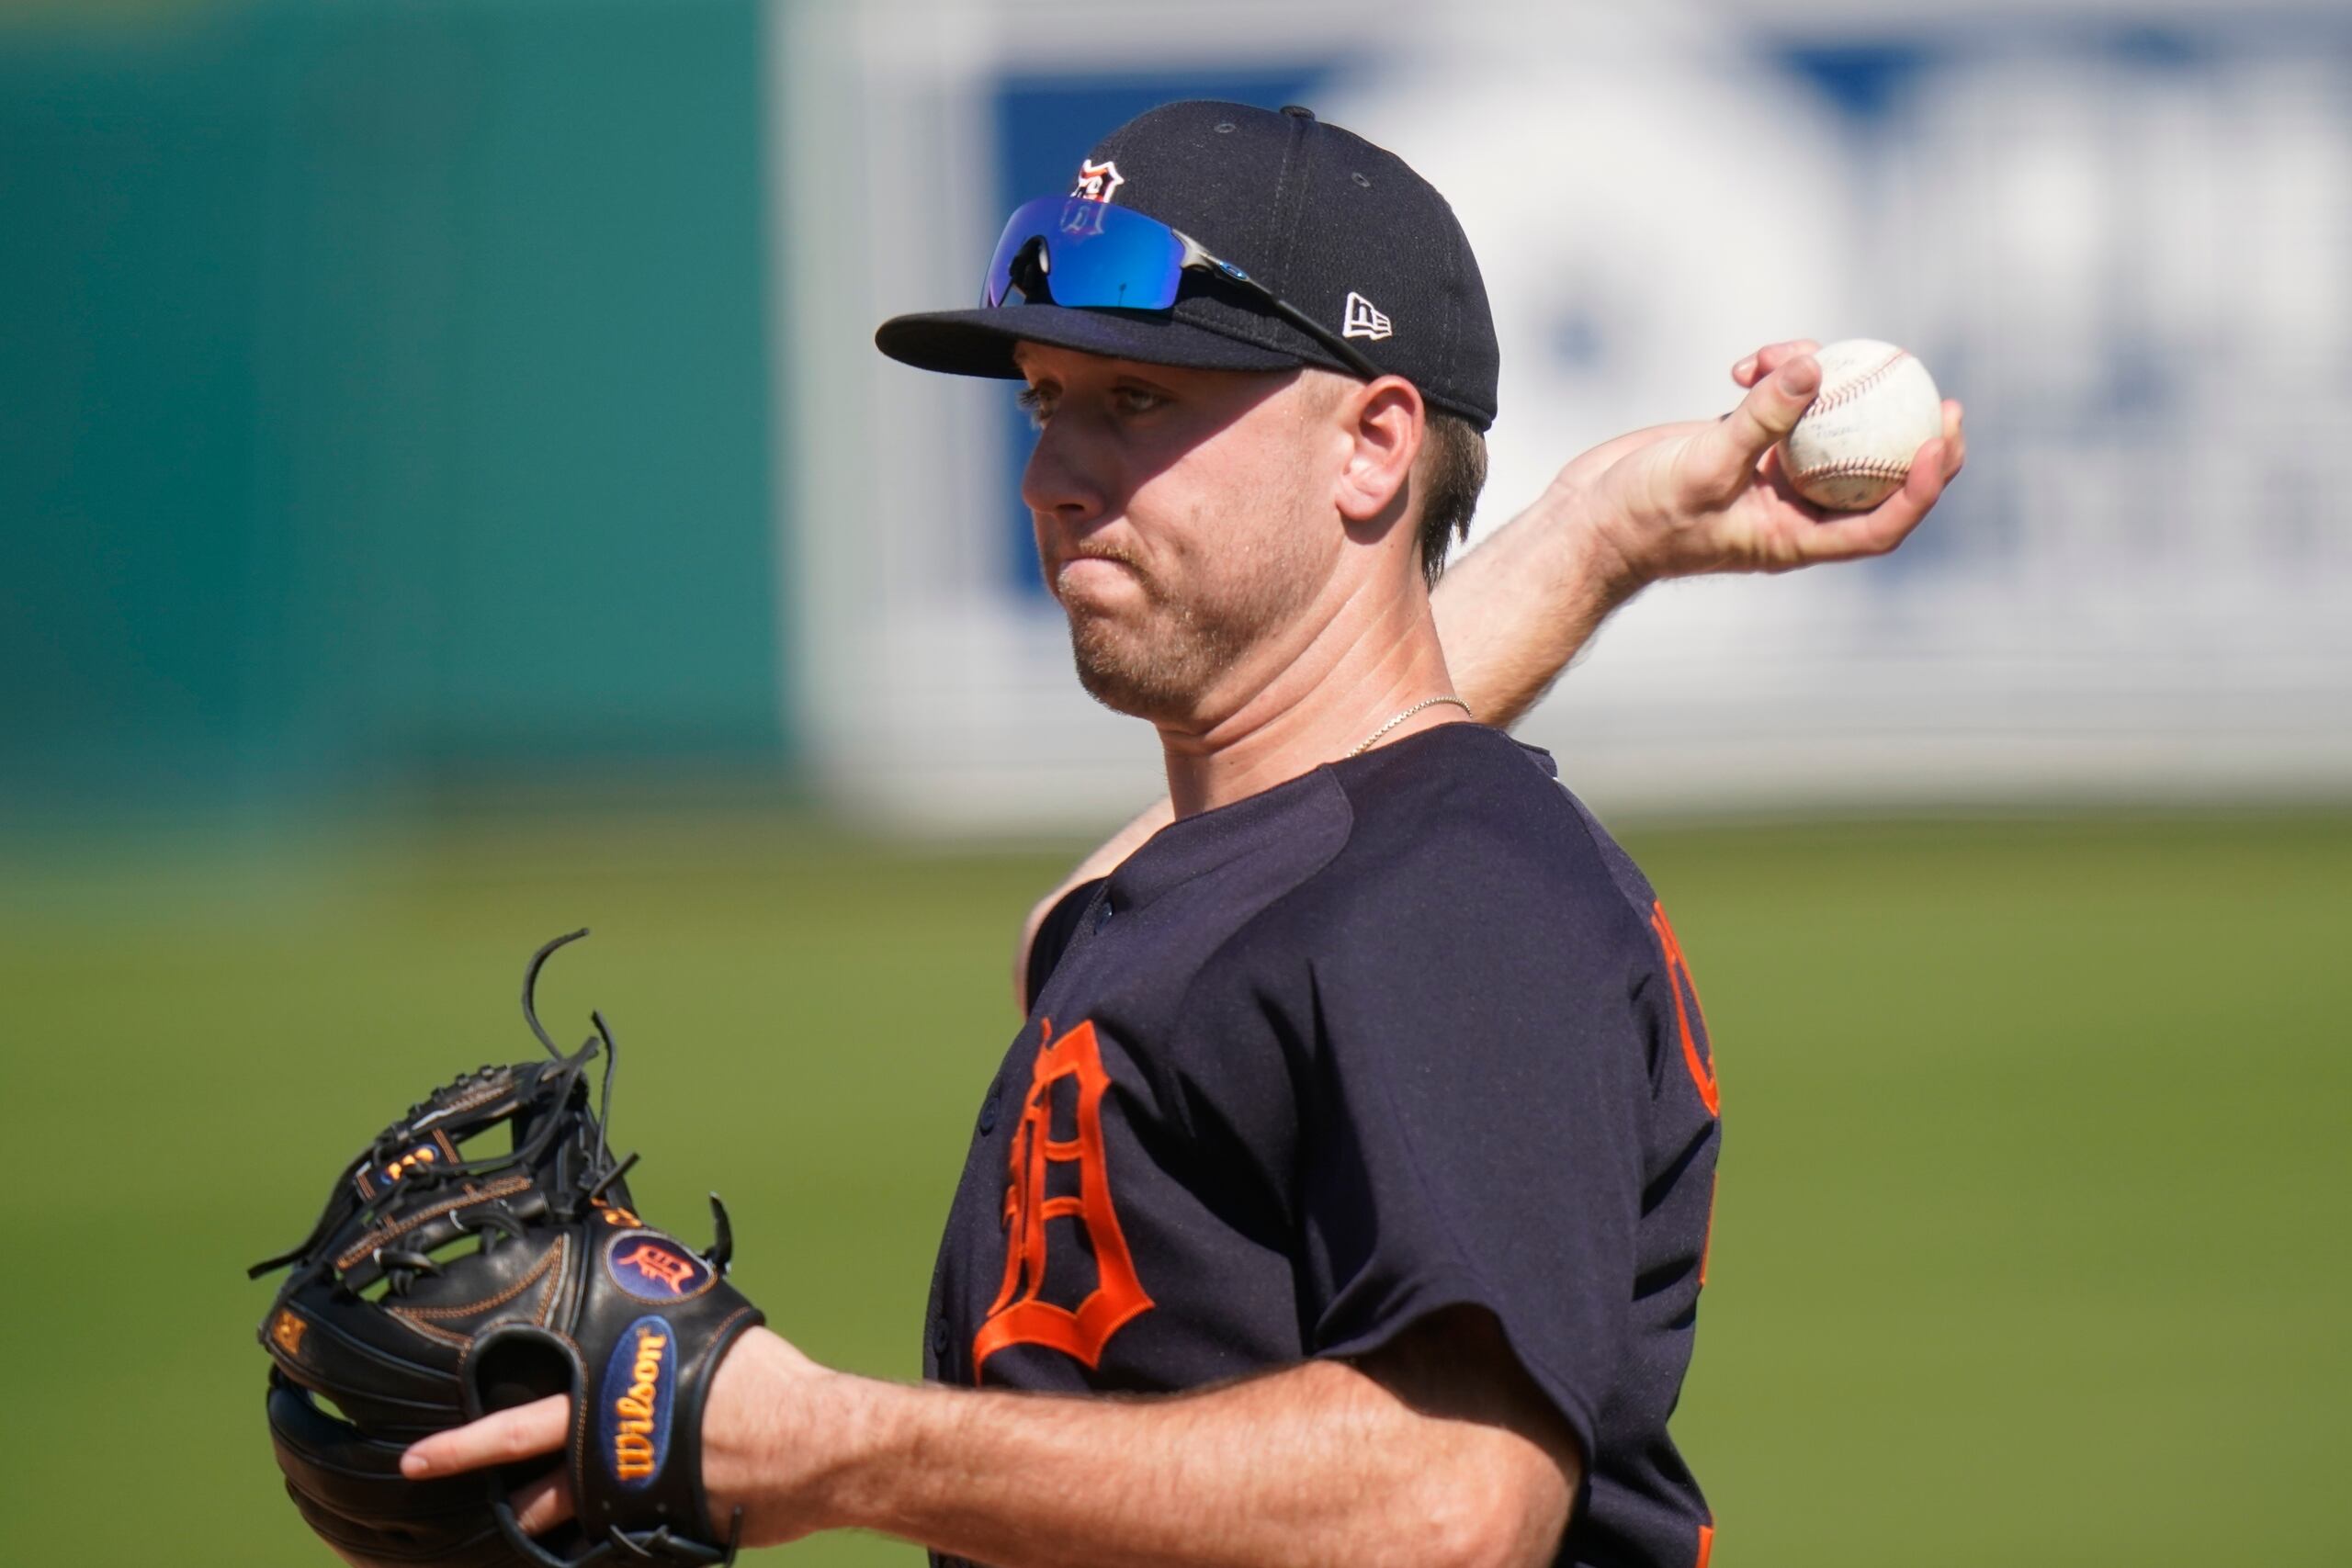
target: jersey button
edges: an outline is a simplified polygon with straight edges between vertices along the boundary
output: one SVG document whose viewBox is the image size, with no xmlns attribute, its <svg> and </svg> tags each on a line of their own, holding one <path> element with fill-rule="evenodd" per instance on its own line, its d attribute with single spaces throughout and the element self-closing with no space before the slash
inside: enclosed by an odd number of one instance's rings
<svg viewBox="0 0 2352 1568">
<path fill-rule="evenodd" d="M 1094 919 L 1094 931 L 1099 931 L 1109 923 L 1114 913 L 1114 907 L 1110 899 L 1106 897 L 1099 908 Z"/>
<path fill-rule="evenodd" d="M 951 1339 L 947 1325 L 943 1318 L 934 1318 L 931 1342 L 934 1358 L 944 1361 L 950 1348 Z"/>
<path fill-rule="evenodd" d="M 992 1085 L 978 1117 L 978 1132 L 982 1137 L 989 1134 L 997 1122 L 1001 1083 L 1001 1078 L 998 1083 Z"/>
</svg>

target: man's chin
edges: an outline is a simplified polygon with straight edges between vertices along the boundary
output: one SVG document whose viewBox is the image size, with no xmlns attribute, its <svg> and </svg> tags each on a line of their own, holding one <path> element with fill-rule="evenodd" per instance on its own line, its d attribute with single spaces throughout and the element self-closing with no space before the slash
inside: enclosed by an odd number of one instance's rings
<svg viewBox="0 0 2352 1568">
<path fill-rule="evenodd" d="M 1070 620 L 1073 662 L 1081 687 L 1096 701 L 1114 712 L 1157 723 L 1179 721 L 1193 709 L 1199 697 L 1193 683 L 1168 667 L 1119 642 L 1109 626 L 1098 619 L 1072 612 Z"/>
<path fill-rule="evenodd" d="M 1154 721 L 1155 716 L 1144 701 L 1144 695 L 1126 683 L 1114 678 L 1108 678 L 1082 665 L 1078 671 L 1080 685 L 1100 705 L 1123 716 Z"/>
<path fill-rule="evenodd" d="M 1117 662 L 1087 657 L 1082 652 L 1075 660 L 1076 673 L 1082 688 L 1097 702 L 1114 712 L 1156 722 L 1169 716 L 1172 694 Z"/>
</svg>

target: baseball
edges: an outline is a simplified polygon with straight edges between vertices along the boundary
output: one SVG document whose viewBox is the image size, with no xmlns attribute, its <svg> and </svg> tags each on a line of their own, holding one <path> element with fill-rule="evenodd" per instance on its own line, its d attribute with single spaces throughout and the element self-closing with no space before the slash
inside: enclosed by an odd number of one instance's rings
<svg viewBox="0 0 2352 1568">
<path fill-rule="evenodd" d="M 1903 484 L 1918 446 L 1942 434 L 1941 399 L 1933 380 L 1921 362 L 1901 347 L 1875 340 L 1851 339 L 1830 344 L 1817 353 L 1822 379 L 1816 398 L 1781 445 L 1781 462 L 1793 488 L 1808 501 L 1836 511 L 1861 511 L 1877 505 Z"/>
</svg>

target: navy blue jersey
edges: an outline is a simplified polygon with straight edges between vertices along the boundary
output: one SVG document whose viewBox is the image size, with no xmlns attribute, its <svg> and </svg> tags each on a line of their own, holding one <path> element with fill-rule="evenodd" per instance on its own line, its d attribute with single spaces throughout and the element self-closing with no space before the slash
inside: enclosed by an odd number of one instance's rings
<svg viewBox="0 0 2352 1568">
<path fill-rule="evenodd" d="M 1581 1443 L 1589 1474 L 1558 1562 L 1687 1567 L 1704 1560 L 1710 1517 L 1666 1429 L 1692 1348 L 1718 1144 L 1713 1071 L 1693 988 L 1669 924 L 1638 869 L 1558 782 L 1549 756 L 1481 726 L 1443 725 L 1164 829 L 1106 879 L 1074 892 L 1040 933 L 1031 1013 L 985 1097 L 933 1279 L 926 1373 L 944 1382 L 1044 1391 L 1174 1392 L 1311 1359 L 1361 1355 L 1443 1307 L 1482 1306 Z"/>
</svg>

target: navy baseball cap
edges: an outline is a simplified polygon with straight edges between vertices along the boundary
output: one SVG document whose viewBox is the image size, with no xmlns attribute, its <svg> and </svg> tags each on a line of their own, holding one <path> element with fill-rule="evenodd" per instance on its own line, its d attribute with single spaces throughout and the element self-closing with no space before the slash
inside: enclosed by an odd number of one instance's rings
<svg viewBox="0 0 2352 1568">
<path fill-rule="evenodd" d="M 1012 348 L 1022 340 L 1137 361 L 1204 368 L 1269 371 L 1306 364 L 1362 375 L 1325 341 L 1285 320 L 1269 295 L 1342 343 L 1361 363 L 1412 380 L 1428 403 L 1486 429 L 1496 416 L 1499 353 L 1484 285 L 1466 237 L 1447 201 L 1398 157 L 1294 105 L 1277 112 L 1227 101 L 1183 101 L 1155 107 L 1111 131 L 1081 163 L 1070 198 L 1135 212 L 1194 243 L 1180 281 L 1169 263 L 1170 303 L 1154 310 L 1053 303 L 1049 289 L 1003 288 L 1001 276 L 987 280 L 980 308 L 894 316 L 876 331 L 876 344 L 888 355 L 921 369 L 1019 379 Z M 1009 228 L 993 270 L 1002 272 L 1023 237 Z"/>
</svg>

